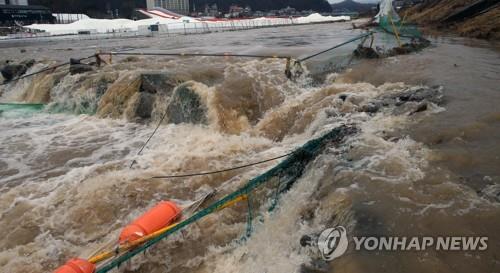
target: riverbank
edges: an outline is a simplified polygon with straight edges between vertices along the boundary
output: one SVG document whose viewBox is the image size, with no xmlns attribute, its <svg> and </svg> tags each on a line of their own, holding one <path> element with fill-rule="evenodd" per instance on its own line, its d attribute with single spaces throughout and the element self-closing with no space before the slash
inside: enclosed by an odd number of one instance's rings
<svg viewBox="0 0 500 273">
<path fill-rule="evenodd" d="M 440 32 L 447 32 L 451 31 L 460 35 L 466 37 L 494 40 L 500 40 L 500 6 L 497 1 L 457 0 L 439 0 L 437 1 L 428 1 L 407 10 L 407 20 L 429 28 Z"/>
</svg>

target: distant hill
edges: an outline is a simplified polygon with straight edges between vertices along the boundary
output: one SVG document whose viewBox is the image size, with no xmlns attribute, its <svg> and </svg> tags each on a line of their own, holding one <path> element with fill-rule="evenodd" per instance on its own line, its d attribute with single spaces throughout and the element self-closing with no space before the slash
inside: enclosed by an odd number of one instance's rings
<svg viewBox="0 0 500 273">
<path fill-rule="evenodd" d="M 371 12 L 372 8 L 377 7 L 377 3 L 361 3 L 351 0 L 346 0 L 344 1 L 339 3 L 331 4 L 331 5 L 333 11 L 342 12 L 353 12 L 366 13 Z"/>
</svg>

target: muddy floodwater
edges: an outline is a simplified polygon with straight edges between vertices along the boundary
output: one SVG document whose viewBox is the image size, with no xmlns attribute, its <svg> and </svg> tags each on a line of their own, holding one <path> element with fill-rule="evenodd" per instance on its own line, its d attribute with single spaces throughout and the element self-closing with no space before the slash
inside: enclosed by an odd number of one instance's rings
<svg viewBox="0 0 500 273">
<path fill-rule="evenodd" d="M 238 204 L 208 217 L 167 239 L 120 268 L 120 272 L 360 272 L 468 272 L 500 273 L 500 43 L 446 36 L 428 37 L 433 44 L 419 53 L 374 60 L 353 60 L 350 54 L 357 47 L 354 43 L 304 63 L 305 73 L 293 82 L 285 78 L 285 60 L 269 59 L 114 56 L 111 64 L 87 73 L 71 75 L 65 69 L 0 86 L 0 102 L 43 102 L 47 104 L 43 111 L 0 111 L 0 272 L 51 272 L 72 257 L 88 258 L 95 250 L 117 239 L 122 227 L 161 200 L 172 200 L 186 205 L 214 188 L 218 198 L 234 191 L 251 179 L 277 164 L 280 160 L 216 175 L 155 180 L 152 176 L 218 170 L 283 155 L 341 125 L 348 125 L 358 130 L 338 145 L 328 147 L 309 164 L 290 190 L 281 196 L 276 210 L 269 212 L 265 197 L 254 205 L 256 219 L 249 239 L 241 240 L 246 230 L 246 204 Z M 0 42 L 0 58 L 18 61 L 33 58 L 38 62 L 27 72 L 32 72 L 54 63 L 92 55 L 97 51 L 223 53 L 285 55 L 304 57 L 359 35 L 360 31 L 351 29 L 350 22 L 185 36 L 97 40 L 56 39 L 49 41 L 25 40 Z M 488 237 L 488 249 L 471 251 L 429 249 L 418 251 L 355 250 L 352 236 L 459 236 Z M 301 238 L 340 225 L 345 227 L 350 238 L 348 252 L 333 261 L 323 261 L 314 248 L 300 246 Z M 193 97 L 197 108 L 182 113 L 175 99 L 182 89 Z M 395 45 L 394 37 L 376 33 L 375 45 L 386 48 Z M 165 80 L 162 90 L 138 92 L 151 79 Z M 166 111 L 167 117 L 142 153 L 136 155 Z"/>
</svg>

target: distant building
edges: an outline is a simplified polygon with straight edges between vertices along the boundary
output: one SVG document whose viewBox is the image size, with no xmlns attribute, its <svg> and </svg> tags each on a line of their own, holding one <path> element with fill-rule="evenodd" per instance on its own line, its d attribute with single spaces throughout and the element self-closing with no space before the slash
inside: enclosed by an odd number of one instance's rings
<svg viewBox="0 0 500 273">
<path fill-rule="evenodd" d="M 207 4 L 206 3 L 204 11 L 203 16 L 216 17 L 220 16 L 220 12 L 219 12 L 217 4 L 214 4 L 210 6 Z"/>
<path fill-rule="evenodd" d="M 36 23 L 54 23 L 55 19 L 51 12 L 48 8 L 42 6 L 30 5 L 20 5 L 4 4 L 0 4 L 0 26 L 7 26 L 26 25 Z M 0 3 L 6 2 L 10 2 L 13 0 L 0 0 Z M 23 2 L 26 3 L 26 0 Z"/>
<path fill-rule="evenodd" d="M 292 8 L 288 6 L 287 7 L 282 9 L 278 10 L 278 13 L 280 16 L 284 16 L 288 15 L 288 16 L 297 14 L 297 12 L 295 8 Z"/>
<path fill-rule="evenodd" d="M 0 5 L 21 5 L 25 6 L 28 5 L 28 0 L 0 0 Z"/>
<path fill-rule="evenodd" d="M 258 17 L 264 17 L 265 15 L 265 13 L 261 11 L 255 11 L 253 14 L 253 16 Z"/>
<path fill-rule="evenodd" d="M 147 8 L 148 10 L 156 8 L 161 8 L 169 10 L 173 12 L 185 15 L 189 14 L 190 9 L 189 6 L 189 0 L 147 0 Z"/>
<path fill-rule="evenodd" d="M 232 4 L 229 8 L 229 12 L 224 16 L 227 18 L 231 18 L 248 17 L 252 15 L 252 11 L 249 5 L 244 8 L 240 6 Z"/>
<path fill-rule="evenodd" d="M 240 17 L 244 10 L 244 8 L 234 4 L 230 6 L 228 14 L 226 14 L 226 17 L 232 18 L 236 18 Z"/>
<path fill-rule="evenodd" d="M 271 16 L 276 16 L 278 15 L 278 11 L 276 10 L 270 10 L 266 12 L 265 15 L 266 16 L 273 17 Z"/>
</svg>

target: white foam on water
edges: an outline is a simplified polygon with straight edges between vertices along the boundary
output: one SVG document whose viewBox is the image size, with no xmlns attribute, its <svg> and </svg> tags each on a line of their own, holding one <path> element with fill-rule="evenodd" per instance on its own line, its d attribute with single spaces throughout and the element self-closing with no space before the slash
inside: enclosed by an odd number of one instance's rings
<svg viewBox="0 0 500 273">
<path fill-rule="evenodd" d="M 0 234 L 0 268 L 14 272 L 36 272 L 55 268 L 71 256 L 85 256 L 106 242 L 113 241 L 122 227 L 159 201 L 172 198 L 182 203 L 188 203 L 211 189 L 217 188 L 221 195 L 235 190 L 252 178 L 263 173 L 279 161 L 216 176 L 175 179 L 151 179 L 152 176 L 191 173 L 237 166 L 284 154 L 342 124 L 352 124 L 361 131 L 337 148 L 329 148 L 309 166 L 290 192 L 283 195 L 277 211 L 268 214 L 265 203 L 255 209 L 262 214 L 254 222 L 254 234 L 243 244 L 234 241 L 242 236 L 245 228 L 245 210 L 243 205 L 212 215 L 154 248 L 150 256 L 134 258 L 131 268 L 141 272 L 163 272 L 179 268 L 215 272 L 239 271 L 244 272 L 297 272 L 303 264 L 310 262 L 311 256 L 298 245 L 301 235 L 318 232 L 332 224 L 332 214 L 344 215 L 345 225 L 355 225 L 348 206 L 356 196 L 368 190 L 369 181 L 350 179 L 358 177 L 370 177 L 374 181 L 395 187 L 401 184 L 411 185 L 424 177 L 429 151 L 421 144 L 408 137 L 393 139 L 387 137 L 418 119 L 442 110 L 436 106 L 420 116 L 394 115 L 391 109 L 384 109 L 373 115 L 357 111 L 361 106 L 380 96 L 405 90 L 409 87 L 399 82 L 377 86 L 367 83 L 348 84 L 331 82 L 323 86 L 311 87 L 302 82 L 294 83 L 274 75 L 282 75 L 282 63 L 278 61 L 251 61 L 232 64 L 223 71 L 227 80 L 235 78 L 235 82 L 223 82 L 210 87 L 200 83 L 195 83 L 195 91 L 209 107 L 209 123 L 205 125 L 181 124 L 163 124 L 141 155 L 135 155 L 154 129 L 155 124 L 145 125 L 84 115 L 54 114 L 41 113 L 29 118 L 0 119 L 0 128 L 10 128 L 0 134 L 2 148 L 0 172 L 17 171 L 0 178 L 0 222 L 4 227 Z M 53 91 L 62 102 L 72 103 L 79 100 L 73 96 L 62 96 L 81 76 L 66 76 Z M 240 114 L 235 119 L 235 133 L 225 131 L 221 118 L 235 112 Z M 232 103 L 243 97 L 252 102 L 251 107 Z M 252 85 L 237 89 L 237 83 L 247 81 Z M 371 206 L 378 206 L 376 201 L 362 200 Z M 133 169 L 127 168 L 134 159 L 136 163 Z M 407 197 L 400 202 L 415 202 Z M 439 207 L 430 204 L 426 211 Z M 340 94 L 347 95 L 345 101 L 339 98 Z"/>
<path fill-rule="evenodd" d="M 22 101 L 24 100 L 22 98 L 26 90 L 32 82 L 32 79 L 28 77 L 5 85 L 0 86 L 0 102 L 6 103 Z M 29 74 L 38 71 L 47 67 L 47 65 L 43 63 L 37 62 L 31 67 L 27 70 L 25 74 Z"/>
<path fill-rule="evenodd" d="M 247 242 L 241 245 L 231 246 L 235 249 L 227 253 L 227 249 L 221 249 L 213 248 L 206 262 L 210 264 L 210 271 L 216 272 L 297 272 L 301 265 L 308 262 L 310 258 L 301 248 L 298 243 L 303 234 L 307 234 L 313 231 L 311 227 L 305 222 L 300 221 L 306 207 L 305 205 L 312 196 L 321 177 L 322 168 L 318 168 L 313 170 L 297 181 L 297 185 L 289 192 L 282 196 L 282 200 L 277 210 L 271 213 L 268 212 L 263 209 L 261 222 L 254 220 L 254 232 Z"/>
</svg>

